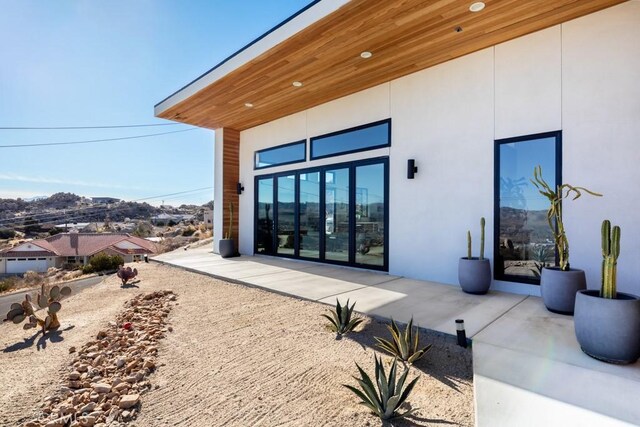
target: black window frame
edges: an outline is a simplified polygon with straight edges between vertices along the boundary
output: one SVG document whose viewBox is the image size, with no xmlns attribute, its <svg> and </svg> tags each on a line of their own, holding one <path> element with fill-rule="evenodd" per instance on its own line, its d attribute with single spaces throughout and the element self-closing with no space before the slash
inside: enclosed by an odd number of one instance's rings
<svg viewBox="0 0 640 427">
<path fill-rule="evenodd" d="M 392 137 L 392 123 L 391 118 L 386 119 L 354 127 L 333 132 L 317 136 L 311 137 L 310 140 L 309 156 L 310 160 L 316 160 L 356 153 L 366 151 L 374 150 L 391 146 Z M 338 153 L 315 156 L 313 154 L 313 146 L 316 141 L 347 133 L 358 131 L 364 129 L 381 125 L 382 124 L 388 124 L 387 141 L 389 141 L 385 144 L 362 148 L 344 151 Z"/>
<path fill-rule="evenodd" d="M 271 256 L 309 261 L 321 263 L 388 272 L 389 268 L 389 213 L 390 209 L 389 202 L 390 166 L 389 155 L 380 157 L 370 158 L 285 171 L 254 176 L 254 219 L 253 223 L 254 233 L 253 252 L 257 255 Z M 320 184 L 320 206 L 325 205 L 326 189 L 326 170 L 348 168 L 350 176 L 349 198 L 350 202 L 349 235 L 349 262 L 325 259 L 325 239 L 326 231 L 323 223 L 320 228 L 319 249 L 319 254 L 317 258 L 299 256 L 299 196 L 300 186 L 299 175 L 319 172 Z M 384 164 L 384 187 L 385 209 L 384 213 L 385 229 L 384 233 L 385 247 L 382 266 L 358 263 L 355 262 L 355 248 L 353 244 L 356 226 L 352 212 L 354 208 L 352 201 L 355 200 L 355 169 L 360 166 L 365 166 L 371 164 Z M 277 205 L 278 189 L 275 183 L 278 176 L 288 176 L 295 175 L 295 224 L 294 255 L 277 253 L 275 246 L 275 237 L 272 241 L 271 253 L 257 253 L 258 229 L 255 222 L 258 217 L 258 181 L 264 179 L 274 179 L 272 212 L 273 216 L 273 227 L 277 227 Z M 275 229 L 271 233 L 275 236 Z"/>
<path fill-rule="evenodd" d="M 555 181 L 557 186 L 562 183 L 562 130 L 548 132 L 525 135 L 495 140 L 494 145 L 494 220 L 493 224 L 494 228 L 493 236 L 494 278 L 496 280 L 534 285 L 540 285 L 540 278 L 519 276 L 504 273 L 503 262 L 500 255 L 500 145 L 542 139 L 555 138 Z M 558 262 L 558 257 L 557 248 L 555 248 L 556 265 Z"/>
<path fill-rule="evenodd" d="M 260 170 L 275 167 L 288 165 L 305 162 L 307 161 L 307 139 L 300 140 L 289 143 L 279 145 L 265 148 L 260 150 L 255 150 L 253 158 L 254 170 Z M 304 144 L 304 156 L 302 159 L 269 165 L 263 166 L 257 166 L 256 156 L 261 153 L 300 144 Z"/>
</svg>

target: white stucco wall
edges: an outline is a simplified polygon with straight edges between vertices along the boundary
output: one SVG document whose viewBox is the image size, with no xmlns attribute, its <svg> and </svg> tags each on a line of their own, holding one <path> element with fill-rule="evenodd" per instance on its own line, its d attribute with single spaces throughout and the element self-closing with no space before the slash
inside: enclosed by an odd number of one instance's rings
<svg viewBox="0 0 640 427">
<path fill-rule="evenodd" d="M 240 198 L 241 253 L 251 254 L 253 250 L 254 175 L 263 174 L 384 155 L 390 155 L 390 274 L 457 284 L 457 260 L 466 250 L 466 230 L 471 229 L 477 245 L 480 216 L 487 218 L 486 255 L 493 260 L 493 156 L 495 139 L 559 130 L 563 131 L 563 181 L 605 193 L 603 199 L 587 198 L 565 204 L 565 220 L 571 246 L 571 265 L 587 270 L 589 287 L 599 287 L 600 251 L 600 223 L 605 217 L 622 226 L 622 254 L 619 261 L 619 289 L 640 294 L 640 263 L 632 261 L 640 257 L 640 223 L 638 218 L 640 171 L 640 47 L 640 1 L 631 1 L 573 21 L 538 32 L 242 132 L 240 148 L 240 175 L 246 191 Z M 390 148 L 257 171 L 253 171 L 253 155 L 256 150 L 380 120 L 392 117 L 392 144 Z M 538 286 L 501 282 L 492 284 L 494 288 L 523 293 L 539 294 Z M 406 180 L 406 161 L 414 157 L 419 170 L 415 180 Z"/>
</svg>

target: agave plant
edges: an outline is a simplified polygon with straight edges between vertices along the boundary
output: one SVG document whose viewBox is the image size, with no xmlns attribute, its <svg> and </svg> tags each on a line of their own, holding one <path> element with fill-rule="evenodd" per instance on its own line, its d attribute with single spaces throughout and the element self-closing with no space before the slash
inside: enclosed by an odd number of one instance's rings
<svg viewBox="0 0 640 427">
<path fill-rule="evenodd" d="M 378 337 L 374 337 L 377 342 L 379 347 L 395 356 L 401 360 L 411 364 L 422 357 L 433 345 L 429 345 L 419 350 L 419 331 L 417 326 L 413 330 L 413 318 L 411 318 L 403 333 L 399 328 L 394 320 L 391 318 L 391 325 L 386 325 L 392 336 L 392 341 L 383 339 Z"/>
<path fill-rule="evenodd" d="M 363 321 L 363 319 L 358 317 L 353 317 L 353 311 L 355 306 L 355 302 L 349 308 L 349 299 L 344 307 L 342 307 L 338 299 L 336 299 L 336 306 L 335 311 L 330 311 L 331 315 L 323 314 L 321 315 L 330 321 L 329 328 L 339 336 L 351 331 Z"/>
<path fill-rule="evenodd" d="M 399 417 L 403 417 L 418 409 L 416 408 L 400 413 L 398 411 L 413 389 L 419 377 L 412 380 L 405 388 L 404 385 L 410 370 L 406 368 L 396 383 L 397 362 L 395 358 L 387 376 L 381 358 L 375 357 L 375 375 L 376 381 L 375 385 L 365 371 L 356 363 L 356 366 L 360 373 L 361 378 L 353 377 L 358 383 L 362 391 L 351 385 L 342 384 L 361 399 L 360 403 L 372 410 L 377 416 L 384 420 Z"/>
</svg>

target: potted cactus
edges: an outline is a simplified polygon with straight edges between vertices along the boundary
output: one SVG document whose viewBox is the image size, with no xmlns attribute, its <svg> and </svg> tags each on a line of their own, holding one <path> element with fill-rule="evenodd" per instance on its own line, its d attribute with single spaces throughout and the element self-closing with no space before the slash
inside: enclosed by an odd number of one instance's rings
<svg viewBox="0 0 640 427">
<path fill-rule="evenodd" d="M 474 294 L 486 294 L 491 284 L 491 271 L 489 259 L 484 257 L 485 229 L 485 219 L 483 216 L 480 221 L 481 229 L 481 235 L 480 252 L 479 257 L 472 257 L 472 245 L 471 232 L 467 231 L 467 257 L 460 258 L 458 272 L 459 282 L 462 290 L 467 293 Z"/>
<path fill-rule="evenodd" d="M 557 267 L 543 267 L 540 276 L 540 288 L 543 301 L 548 310 L 555 313 L 571 315 L 574 313 L 575 299 L 577 291 L 586 289 L 586 279 L 584 270 L 571 268 L 569 262 L 569 245 L 562 217 L 562 200 L 573 194 L 572 201 L 581 197 L 583 191 L 594 196 L 600 197 L 603 195 L 591 191 L 583 187 L 575 187 L 569 184 L 558 185 L 555 191 L 549 186 L 542 176 L 541 166 L 536 166 L 534 170 L 534 177 L 531 181 L 542 195 L 549 199 L 550 205 L 547 214 L 548 224 L 553 234 L 559 262 Z"/>
<path fill-rule="evenodd" d="M 602 226 L 602 263 L 601 290 L 582 290 L 578 292 L 576 297 L 574 325 L 577 339 L 583 351 L 590 356 L 609 363 L 626 364 L 633 363 L 640 358 L 640 298 L 634 295 L 617 292 L 617 262 L 620 251 L 620 227 L 616 226 L 611 229 L 611 224 L 609 220 L 604 220 Z"/>
<path fill-rule="evenodd" d="M 229 201 L 229 222 L 228 229 L 223 239 L 220 239 L 219 244 L 219 251 L 220 255 L 224 258 L 232 257 L 236 255 L 235 242 L 232 237 L 232 229 L 234 209 L 233 203 Z"/>
</svg>

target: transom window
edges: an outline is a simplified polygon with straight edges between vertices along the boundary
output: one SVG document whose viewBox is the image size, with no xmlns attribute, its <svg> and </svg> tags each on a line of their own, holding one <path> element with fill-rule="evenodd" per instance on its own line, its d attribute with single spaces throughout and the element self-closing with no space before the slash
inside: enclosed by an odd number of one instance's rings
<svg viewBox="0 0 640 427">
<path fill-rule="evenodd" d="M 561 181 L 561 131 L 498 140 L 495 141 L 494 240 L 495 279 L 534 284 L 539 284 L 542 267 L 556 266 L 556 253 L 553 235 L 547 221 L 548 200 L 539 193 L 531 181 L 535 167 L 540 164 L 544 178 L 553 189 Z"/>
<path fill-rule="evenodd" d="M 311 138 L 311 159 L 313 160 L 333 156 L 346 154 L 391 146 L 391 121 L 388 119 L 381 121 Z"/>
<path fill-rule="evenodd" d="M 306 161 L 306 140 L 305 140 L 295 142 L 257 151 L 255 153 L 255 162 L 254 169 L 260 169 Z"/>
</svg>

